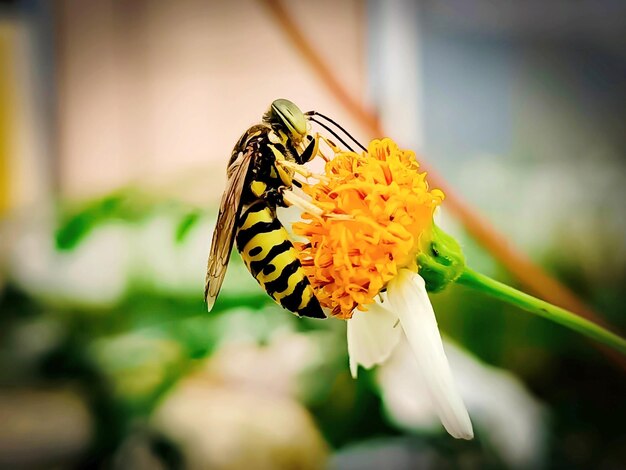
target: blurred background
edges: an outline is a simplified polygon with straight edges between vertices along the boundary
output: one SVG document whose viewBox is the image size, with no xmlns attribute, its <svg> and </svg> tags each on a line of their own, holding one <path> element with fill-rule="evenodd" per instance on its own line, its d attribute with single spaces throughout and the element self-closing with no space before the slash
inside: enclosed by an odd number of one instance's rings
<svg viewBox="0 0 626 470">
<path fill-rule="evenodd" d="M 451 364 L 476 429 L 474 441 L 455 441 L 442 431 L 403 347 L 383 366 L 350 379 L 343 322 L 298 320 L 269 301 L 234 254 L 215 311 L 207 315 L 202 295 L 206 258 L 230 150 L 242 132 L 260 119 L 272 100 L 281 97 L 332 116 L 363 141 L 379 136 L 337 96 L 337 85 L 378 118 L 386 134 L 419 153 L 426 168 L 437 172 L 466 204 L 471 204 L 515 247 L 564 284 L 617 331 L 626 331 L 626 212 L 626 3 L 618 1 L 417 1 L 217 1 L 27 0 L 0 2 L 0 468 L 332 468 L 336 469 L 481 468 L 626 468 L 626 365 L 572 332 L 457 286 L 432 296 Z M 441 224 L 461 240 L 472 268 L 524 288 L 444 205 Z M 293 31 L 313 46 L 337 81 L 324 79 Z"/>
</svg>

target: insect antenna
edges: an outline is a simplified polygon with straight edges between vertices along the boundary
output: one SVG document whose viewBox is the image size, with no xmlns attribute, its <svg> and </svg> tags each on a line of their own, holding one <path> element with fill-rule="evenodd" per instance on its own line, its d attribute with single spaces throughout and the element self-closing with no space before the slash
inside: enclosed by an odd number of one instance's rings
<svg viewBox="0 0 626 470">
<path fill-rule="evenodd" d="M 323 114 L 316 111 L 310 111 L 304 114 L 307 116 L 318 116 L 324 119 L 332 124 L 342 131 L 345 135 L 364 151 L 368 150 L 357 140 L 340 125 L 335 121 L 327 116 L 323 115 Z M 346 145 L 337 135 L 333 133 L 334 135 Z M 314 121 L 321 125 L 323 125 L 318 121 Z M 327 126 L 323 126 L 328 130 L 330 131 Z M 314 120 L 311 117 L 310 120 Z"/>
<path fill-rule="evenodd" d="M 310 117 L 308 121 L 314 122 L 322 127 L 328 131 L 346 147 L 351 151 L 354 152 L 354 149 L 341 138 L 335 131 L 325 124 L 321 122 Z"/>
</svg>

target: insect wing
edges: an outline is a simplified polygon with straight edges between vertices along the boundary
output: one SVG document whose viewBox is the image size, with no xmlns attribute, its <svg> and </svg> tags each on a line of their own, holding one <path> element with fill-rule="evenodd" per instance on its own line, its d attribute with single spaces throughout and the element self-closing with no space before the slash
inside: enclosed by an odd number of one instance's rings
<svg viewBox="0 0 626 470">
<path fill-rule="evenodd" d="M 222 197 L 215 229 L 213 234 L 207 267 L 207 271 L 205 283 L 205 299 L 210 312 L 222 285 L 234 240 L 237 220 L 239 216 L 241 208 L 240 200 L 252 158 L 253 152 L 252 146 L 248 146 L 245 152 L 240 152 L 237 158 L 228 168 L 228 177 L 226 189 Z"/>
</svg>

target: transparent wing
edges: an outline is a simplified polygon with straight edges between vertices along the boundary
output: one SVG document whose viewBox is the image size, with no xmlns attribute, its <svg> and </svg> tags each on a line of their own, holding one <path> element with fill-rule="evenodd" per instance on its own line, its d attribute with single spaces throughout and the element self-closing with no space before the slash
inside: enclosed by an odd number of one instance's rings
<svg viewBox="0 0 626 470">
<path fill-rule="evenodd" d="M 250 165 L 254 154 L 253 145 L 248 145 L 245 150 L 238 155 L 228 168 L 228 178 L 226 188 L 222 198 L 209 254 L 205 284 L 205 299 L 210 312 L 221 287 L 226 271 L 236 231 L 236 223 L 241 209 L 240 200 Z"/>
</svg>

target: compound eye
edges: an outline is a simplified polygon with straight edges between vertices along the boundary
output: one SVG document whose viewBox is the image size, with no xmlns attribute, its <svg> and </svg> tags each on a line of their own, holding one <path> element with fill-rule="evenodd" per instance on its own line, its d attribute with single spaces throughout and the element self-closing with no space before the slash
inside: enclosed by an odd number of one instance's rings
<svg viewBox="0 0 626 470">
<path fill-rule="evenodd" d="M 293 133 L 303 136 L 307 134 L 307 122 L 306 118 L 300 109 L 292 102 L 285 99 L 277 99 L 272 104 L 272 108 L 281 120 L 289 129 Z"/>
</svg>

